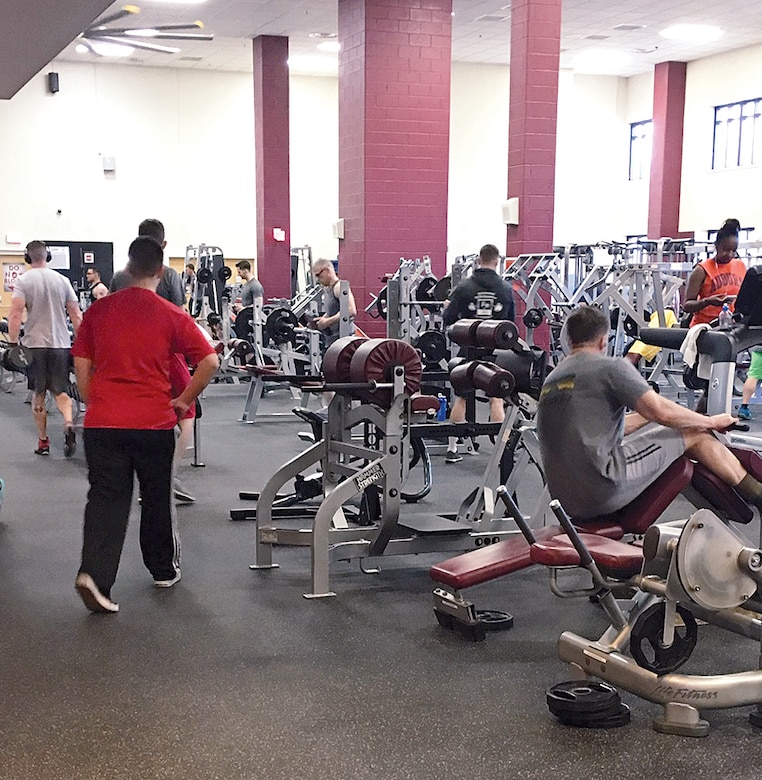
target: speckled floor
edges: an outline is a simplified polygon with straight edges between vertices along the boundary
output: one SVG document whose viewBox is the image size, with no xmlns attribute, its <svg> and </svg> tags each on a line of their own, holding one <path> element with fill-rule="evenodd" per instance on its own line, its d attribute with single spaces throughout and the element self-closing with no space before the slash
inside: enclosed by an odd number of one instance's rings
<svg viewBox="0 0 762 780">
<path fill-rule="evenodd" d="M 562 602 L 550 595 L 543 570 L 530 570 L 478 589 L 478 604 L 514 612 L 516 628 L 475 645 L 439 628 L 433 618 L 427 567 L 442 556 L 388 559 L 379 574 L 365 575 L 346 563 L 331 571 L 337 599 L 316 601 L 303 600 L 309 564 L 307 549 L 277 549 L 280 570 L 250 572 L 252 525 L 228 520 L 228 508 L 239 505 L 237 490 L 260 488 L 277 464 L 301 450 L 296 423 L 239 424 L 245 390 L 224 385 L 211 389 L 205 405 L 203 452 L 206 469 L 185 468 L 184 480 L 199 501 L 179 511 L 184 556 L 182 582 L 170 590 L 156 591 L 140 560 L 134 522 L 130 529 L 114 594 L 122 609 L 117 616 L 90 616 L 74 592 L 86 487 L 85 466 L 81 451 L 70 461 L 63 460 L 61 436 L 54 427 L 52 455 L 46 460 L 33 455 L 35 428 L 22 389 L 0 394 L 0 475 L 7 483 L 0 517 L 0 778 L 4 780 L 268 778 L 272 780 L 390 778 L 458 779 L 564 778 L 757 779 L 762 758 L 762 734 L 747 723 L 748 709 L 708 712 L 713 729 L 707 739 L 689 739 L 655 734 L 650 721 L 659 709 L 624 692 L 633 714 L 630 726 L 608 732 L 563 728 L 547 713 L 544 690 L 569 676 L 555 654 L 555 640 L 563 629 L 595 637 L 604 627 L 601 612 L 586 600 Z M 685 670 L 703 673 L 754 668 L 759 648 L 752 642 L 708 626 L 700 628 L 699 646 Z M 436 493 L 412 511 L 451 511 L 475 483 L 487 460 L 483 453 L 452 467 L 435 458 Z M 284 396 L 266 399 L 264 408 L 290 408 Z"/>
</svg>

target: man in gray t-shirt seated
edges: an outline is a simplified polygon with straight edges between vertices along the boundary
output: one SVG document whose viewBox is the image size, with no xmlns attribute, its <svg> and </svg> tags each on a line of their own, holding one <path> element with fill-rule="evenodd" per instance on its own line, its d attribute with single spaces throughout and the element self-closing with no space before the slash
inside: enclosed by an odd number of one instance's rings
<svg viewBox="0 0 762 780">
<path fill-rule="evenodd" d="M 547 483 L 552 497 L 560 500 L 569 515 L 580 518 L 609 514 L 627 505 L 684 453 L 708 468 L 738 491 L 750 503 L 762 508 L 762 484 L 749 475 L 735 456 L 712 432 L 729 428 L 736 420 L 729 414 L 706 416 L 695 413 L 657 394 L 627 360 L 606 356 L 610 322 L 598 308 L 583 305 L 567 318 L 566 327 L 571 353 L 548 375 L 542 390 L 538 408 L 537 427 Z M 626 415 L 626 407 L 635 411 Z"/>
</svg>

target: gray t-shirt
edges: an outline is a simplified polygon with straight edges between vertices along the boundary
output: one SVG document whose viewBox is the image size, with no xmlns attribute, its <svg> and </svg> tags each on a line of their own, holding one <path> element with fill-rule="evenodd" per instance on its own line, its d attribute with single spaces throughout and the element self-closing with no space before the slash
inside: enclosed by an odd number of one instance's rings
<svg viewBox="0 0 762 780">
<path fill-rule="evenodd" d="M 264 298 L 264 288 L 256 278 L 252 278 L 244 285 L 241 291 L 241 307 L 253 306 L 256 298 Z"/>
<path fill-rule="evenodd" d="M 570 516 L 589 517 L 609 512 L 607 504 L 614 503 L 619 486 L 625 483 L 625 458 L 621 448 L 623 436 L 625 407 L 634 408 L 639 399 L 651 388 L 629 361 L 587 352 L 580 352 L 567 357 L 548 376 L 543 386 L 538 407 L 537 427 L 546 479 L 552 497 L 559 499 Z"/>
<path fill-rule="evenodd" d="M 27 311 L 27 316 L 24 326 L 23 345 L 32 348 L 54 348 L 67 349 L 71 347 L 71 339 L 68 326 L 66 307 L 67 302 L 77 303 L 76 295 L 69 280 L 58 272 L 48 268 L 31 268 L 21 275 L 16 282 L 12 298 L 23 298 Z"/>
<path fill-rule="evenodd" d="M 183 307 L 185 303 L 185 292 L 183 283 L 179 273 L 174 269 L 169 266 L 164 266 L 164 270 L 156 290 L 157 294 L 161 297 L 178 306 Z"/>
</svg>

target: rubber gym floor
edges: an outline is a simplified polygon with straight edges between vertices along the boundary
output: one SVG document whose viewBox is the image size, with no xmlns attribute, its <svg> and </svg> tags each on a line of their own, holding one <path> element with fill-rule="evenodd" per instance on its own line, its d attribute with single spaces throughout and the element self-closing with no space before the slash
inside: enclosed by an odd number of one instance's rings
<svg viewBox="0 0 762 780">
<path fill-rule="evenodd" d="M 659 708 L 622 691 L 632 710 L 632 723 L 614 730 L 583 730 L 560 726 L 545 708 L 545 689 L 570 677 L 554 651 L 557 637 L 565 629 L 596 638 L 605 626 L 601 610 L 585 599 L 560 601 L 549 592 L 545 571 L 535 568 L 472 590 L 478 606 L 511 610 L 517 623 L 512 630 L 473 644 L 435 624 L 428 567 L 446 555 L 383 559 L 380 574 L 364 575 L 355 564 L 338 564 L 331 570 L 335 599 L 305 601 L 309 564 L 307 548 L 276 548 L 277 571 L 250 571 L 253 524 L 230 522 L 228 509 L 240 505 L 238 489 L 260 489 L 277 466 L 304 447 L 295 434 L 305 426 L 289 421 L 239 424 L 246 386 L 217 385 L 208 389 L 203 420 L 203 470 L 184 466 L 182 477 L 197 503 L 177 509 L 183 545 L 183 580 L 171 590 L 155 590 L 139 556 L 135 505 L 113 596 L 121 604 L 118 616 L 89 615 L 74 591 L 87 482 L 82 447 L 69 462 L 63 458 L 59 415 L 51 414 L 52 452 L 48 459 L 33 455 L 36 433 L 22 388 L 0 396 L 0 474 L 7 484 L 0 519 L 0 756 L 0 778 L 9 780 L 135 778 L 266 778 L 270 780 L 390 778 L 660 778 L 664 780 L 759 778 L 762 735 L 747 722 L 748 708 L 707 712 L 713 730 L 705 740 L 661 735 L 650 728 Z M 754 669 L 760 650 L 754 642 L 702 625 L 696 652 L 682 671 L 703 674 Z M 486 468 L 488 443 L 481 453 L 452 466 L 435 457 L 433 494 L 408 512 L 452 512 Z M 277 392 L 263 401 L 263 409 L 288 411 L 293 402 Z M 686 516 L 686 504 L 675 507 L 674 516 Z M 756 540 L 757 525 L 747 531 Z"/>
</svg>

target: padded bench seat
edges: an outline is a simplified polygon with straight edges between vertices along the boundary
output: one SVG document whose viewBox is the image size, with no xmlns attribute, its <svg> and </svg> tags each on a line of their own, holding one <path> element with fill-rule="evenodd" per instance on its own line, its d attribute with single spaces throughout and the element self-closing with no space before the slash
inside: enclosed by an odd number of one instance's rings
<svg viewBox="0 0 762 780">
<path fill-rule="evenodd" d="M 641 569 L 643 561 L 642 548 L 593 534 L 579 533 L 580 538 L 603 574 L 620 578 L 628 578 L 638 573 Z M 533 563 L 551 567 L 571 567 L 580 565 L 580 556 L 567 535 L 560 535 L 551 539 L 539 541 L 531 546 L 530 558 Z"/>
<path fill-rule="evenodd" d="M 470 551 L 430 567 L 430 577 L 436 582 L 457 590 L 468 588 L 503 576 L 531 566 L 530 546 L 523 536 L 518 535 L 509 539 Z M 532 530 L 538 540 L 547 540 L 564 533 L 560 525 L 553 525 Z M 600 525 L 596 532 L 620 540 L 623 534 L 622 529 L 615 525 Z"/>
</svg>

